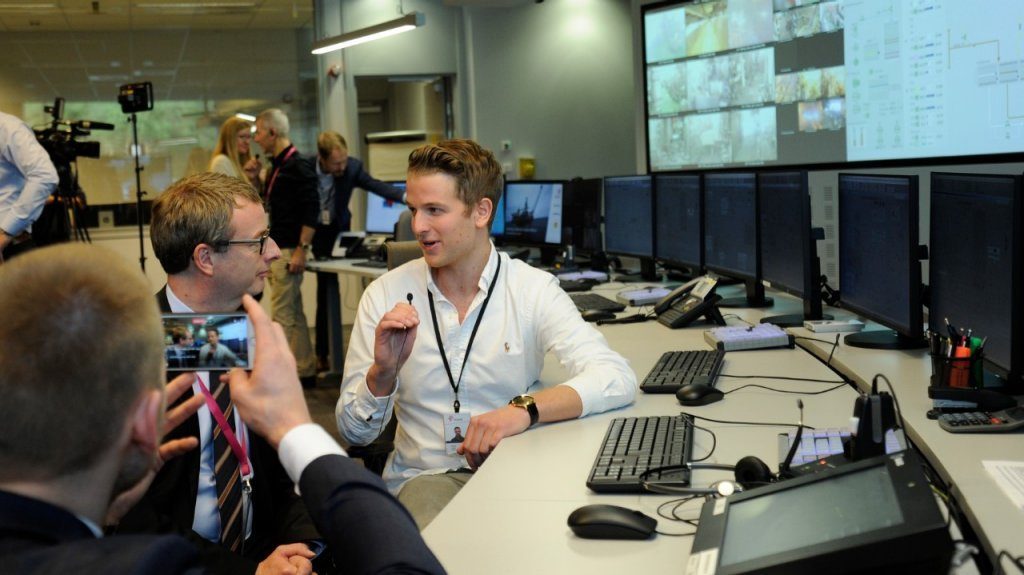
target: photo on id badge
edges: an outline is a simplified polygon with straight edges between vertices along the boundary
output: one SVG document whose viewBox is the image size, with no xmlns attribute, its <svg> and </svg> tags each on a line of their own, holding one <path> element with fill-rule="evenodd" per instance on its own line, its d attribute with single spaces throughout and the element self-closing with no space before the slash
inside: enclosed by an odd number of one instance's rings
<svg viewBox="0 0 1024 575">
<path fill-rule="evenodd" d="M 446 454 L 453 455 L 457 454 L 457 448 L 464 440 L 464 436 L 470 422 L 471 417 L 469 413 L 463 412 L 458 413 L 449 413 L 444 416 L 444 435 L 446 446 Z"/>
</svg>

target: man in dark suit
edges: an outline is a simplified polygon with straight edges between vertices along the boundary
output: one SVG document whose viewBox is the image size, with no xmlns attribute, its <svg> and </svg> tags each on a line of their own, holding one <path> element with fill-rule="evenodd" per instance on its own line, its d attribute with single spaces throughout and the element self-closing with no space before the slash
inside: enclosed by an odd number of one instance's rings
<svg viewBox="0 0 1024 575">
<path fill-rule="evenodd" d="M 358 187 L 390 201 L 404 203 L 404 191 L 374 178 L 365 170 L 362 162 L 357 158 L 350 156 L 345 138 L 335 131 L 323 131 L 317 139 L 318 154 L 315 159 L 311 158 L 318 180 L 320 214 L 313 238 L 312 251 L 316 258 L 330 258 L 337 235 L 341 232 L 350 230 L 352 216 L 349 205 L 354 188 Z M 327 358 L 329 349 L 327 307 L 328 294 L 338 290 L 337 274 L 321 271 L 317 276 L 316 341 L 317 367 L 320 372 L 328 368 Z"/>
<path fill-rule="evenodd" d="M 292 543 L 312 543 L 321 539 L 271 447 L 261 438 L 234 425 L 246 446 L 253 473 L 249 503 L 239 494 L 243 464 L 233 452 L 225 455 L 237 471 L 218 485 L 215 451 L 218 422 L 207 405 L 169 434 L 169 438 L 200 437 L 200 448 L 168 463 L 159 473 L 148 493 L 122 521 L 118 532 L 181 533 L 201 547 L 203 563 L 221 573 L 255 573 L 260 563 L 272 560 L 277 552 L 292 552 Z M 230 313 L 239 309 L 243 295 L 262 293 L 271 262 L 282 255 L 273 239 L 266 236 L 267 217 L 258 194 L 243 181 L 222 175 L 206 173 L 184 178 L 163 192 L 154 203 L 150 233 L 154 251 L 169 278 L 157 298 L 163 312 Z M 216 392 L 221 372 L 199 372 L 199 379 L 185 397 L 201 394 L 200 380 L 209 392 Z M 222 514 L 223 500 L 233 488 L 235 505 Z M 229 422 L 232 417 L 225 408 L 224 415 Z M 304 555 L 309 545 L 301 545 Z"/>
<path fill-rule="evenodd" d="M 161 429 L 172 427 L 197 409 L 199 398 L 184 401 L 164 414 L 165 396 L 160 380 L 163 340 L 159 316 L 143 276 L 114 252 L 86 244 L 61 244 L 24 255 L 0 270 L 0 292 L 23 294 L 18 298 L 0 298 L 0 313 L 10 329 L 0 330 L 0 391 L 6 399 L 0 403 L 0 559 L 0 573 L 125 573 L 130 574 L 203 573 L 196 548 L 178 535 L 103 536 L 102 526 L 112 526 L 146 489 L 162 462 L 198 445 L 194 437 L 161 443 Z M 252 374 L 236 368 L 230 377 L 234 401 L 250 429 L 278 449 L 323 535 L 344 557 L 347 573 L 440 573 L 444 571 L 424 544 L 409 516 L 378 479 L 349 460 L 324 430 L 312 424 L 282 329 L 272 323 L 252 297 L 243 299 L 259 339 Z M 194 375 L 183 374 L 167 385 L 167 401 L 189 388 Z M 283 557 L 277 556 L 294 573 L 305 572 Z M 54 345 L 38 346 L 36 342 L 44 338 Z M 63 398 L 62 406 L 53 406 L 53 397 Z"/>
</svg>

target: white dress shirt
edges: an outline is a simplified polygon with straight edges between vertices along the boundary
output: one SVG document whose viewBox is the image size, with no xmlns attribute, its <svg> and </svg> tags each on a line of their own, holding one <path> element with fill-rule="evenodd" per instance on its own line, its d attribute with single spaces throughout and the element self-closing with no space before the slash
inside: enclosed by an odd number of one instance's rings
<svg viewBox="0 0 1024 575">
<path fill-rule="evenodd" d="M 56 187 L 59 180 L 58 175 L 47 153 L 38 142 L 32 130 L 21 120 L 13 116 L 0 112 L 0 229 L 12 238 L 29 229 L 32 223 L 39 217 L 46 200 Z"/>
<path fill-rule="evenodd" d="M 198 419 L 200 436 L 200 464 L 197 495 L 192 529 L 207 540 L 218 543 L 220 534 L 220 518 L 217 500 L 213 432 L 214 421 L 208 405 L 204 402 L 196 413 Z M 173 313 L 195 313 L 176 296 L 169 285 L 165 289 L 170 308 Z M 248 432 L 237 411 L 233 410 L 236 433 L 240 441 L 244 441 L 248 453 L 250 444 Z M 243 512 L 246 519 L 245 535 L 246 539 L 251 535 L 252 521 L 252 500 L 244 499 L 245 508 Z M 211 394 L 218 383 L 210 381 L 209 371 L 197 371 L 196 375 L 203 380 Z M 203 395 L 198 382 L 192 384 L 193 394 Z M 259 471 L 252 467 L 253 476 Z"/>
<path fill-rule="evenodd" d="M 440 357 L 427 296 L 427 289 L 433 294 L 441 335 L 453 376 L 458 381 L 469 339 L 497 266 L 499 256 L 502 262 L 496 288 L 480 324 L 459 389 L 460 410 L 475 416 L 505 406 L 514 396 L 528 392 L 539 379 L 545 354 L 551 350 L 572 376 L 563 384 L 572 387 L 582 399 L 582 416 L 631 404 L 637 389 L 636 375 L 622 356 L 610 349 L 601 333 L 584 321 L 568 296 L 559 286 L 556 277 L 497 252 L 492 245 L 490 258 L 480 278 L 479 290 L 462 324 L 458 320 L 458 309 L 440 292 L 424 259 L 417 259 L 391 271 L 370 284 L 361 299 L 345 363 L 345 373 L 335 415 L 342 435 L 353 444 L 365 445 L 376 439 L 397 405 L 398 428 L 394 448 L 383 474 L 390 490 L 396 494 L 404 482 L 422 473 L 439 473 L 468 466 L 463 456 L 446 454 L 442 416 L 453 411 L 454 393 Z M 377 398 L 368 389 L 365 378 L 373 362 L 374 331 L 382 316 L 399 302 L 406 303 L 409 292 L 421 319 L 409 358 L 400 371 L 393 395 Z"/>
</svg>

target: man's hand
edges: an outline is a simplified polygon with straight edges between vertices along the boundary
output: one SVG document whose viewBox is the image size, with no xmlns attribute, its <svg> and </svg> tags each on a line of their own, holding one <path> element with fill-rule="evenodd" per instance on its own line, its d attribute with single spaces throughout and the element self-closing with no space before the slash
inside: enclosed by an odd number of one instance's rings
<svg viewBox="0 0 1024 575">
<path fill-rule="evenodd" d="M 199 446 L 199 440 L 195 437 L 186 437 L 165 442 L 161 445 L 149 471 L 140 481 L 129 489 L 116 495 L 108 507 L 105 525 L 117 525 L 122 517 L 142 498 L 158 472 L 167 461 Z M 190 417 L 202 406 L 204 399 L 202 395 L 196 395 L 188 400 L 168 410 L 165 415 L 162 432 L 166 434 Z M 165 400 L 167 405 L 172 404 L 191 387 L 195 379 L 195 373 L 182 373 L 172 380 L 165 386 Z"/>
<path fill-rule="evenodd" d="M 312 565 L 311 561 L 316 555 L 302 542 L 278 546 L 265 560 L 259 563 L 255 575 L 312 575 Z"/>
<path fill-rule="evenodd" d="M 506 406 L 471 418 L 464 440 L 457 450 L 460 455 L 464 455 L 471 469 L 475 470 L 480 467 L 500 441 L 506 437 L 519 434 L 530 427 L 530 417 L 527 411 L 518 407 Z"/>
<path fill-rule="evenodd" d="M 286 433 L 296 426 L 312 422 L 298 377 L 295 360 L 290 350 L 282 327 L 272 321 L 257 301 L 247 294 L 243 298 L 242 303 L 252 322 L 256 336 L 253 370 L 250 374 L 240 368 L 234 368 L 221 379 L 229 382 L 233 403 L 244 421 L 257 433 L 264 437 L 276 449 Z"/>
<path fill-rule="evenodd" d="M 307 255 L 306 254 L 305 249 L 300 246 L 294 249 L 289 261 L 286 265 L 286 271 L 292 274 L 301 274 L 305 271 Z"/>
<path fill-rule="evenodd" d="M 374 353 L 374 364 L 367 375 L 368 386 L 375 395 L 382 396 L 390 394 L 398 373 L 412 352 L 420 319 L 416 310 L 410 303 L 399 303 L 382 317 L 375 330 Z"/>
</svg>

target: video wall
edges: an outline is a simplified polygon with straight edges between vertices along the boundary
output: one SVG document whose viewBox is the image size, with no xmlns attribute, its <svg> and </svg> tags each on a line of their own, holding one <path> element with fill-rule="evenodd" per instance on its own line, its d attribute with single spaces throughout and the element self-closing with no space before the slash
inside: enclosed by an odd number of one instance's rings
<svg viewBox="0 0 1024 575">
<path fill-rule="evenodd" d="M 643 13 L 648 158 L 651 171 L 740 166 L 829 164 L 878 160 L 1009 154 L 1024 151 L 1024 12 L 1018 0 L 823 0 L 716 0 L 700 2 L 676 2 L 651 5 Z"/>
</svg>

